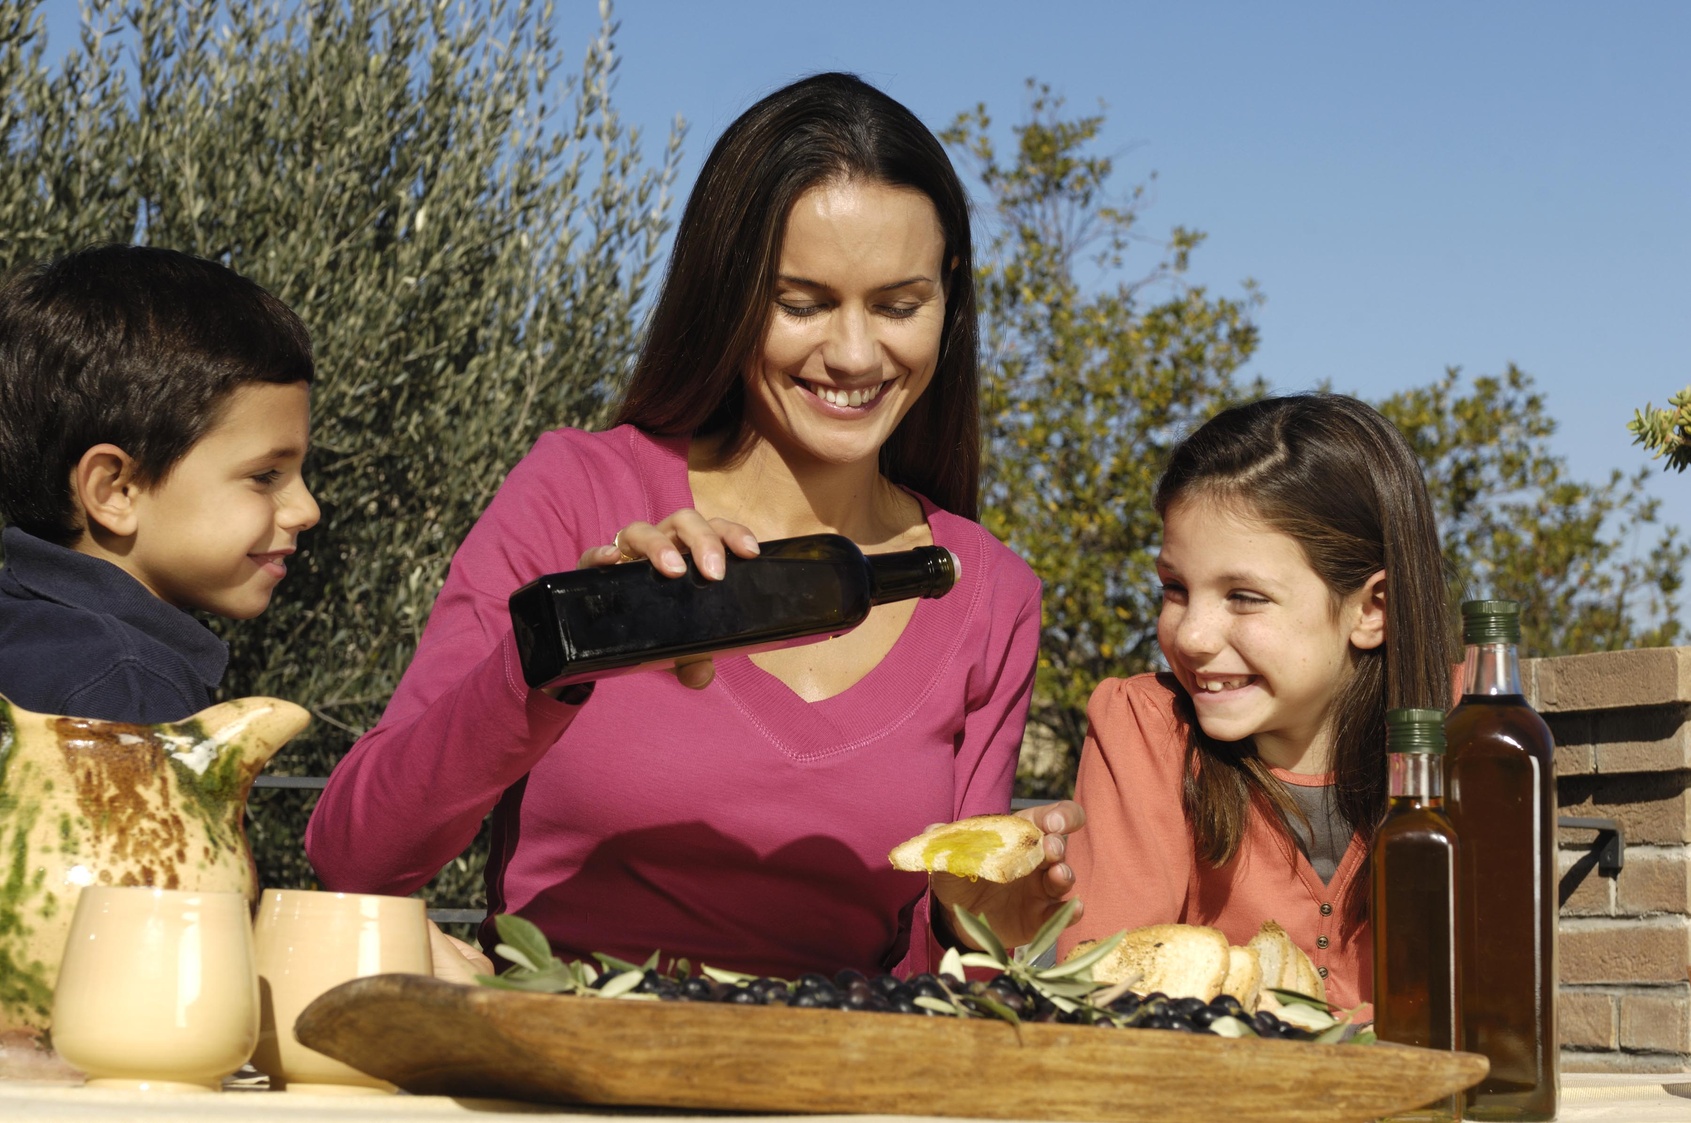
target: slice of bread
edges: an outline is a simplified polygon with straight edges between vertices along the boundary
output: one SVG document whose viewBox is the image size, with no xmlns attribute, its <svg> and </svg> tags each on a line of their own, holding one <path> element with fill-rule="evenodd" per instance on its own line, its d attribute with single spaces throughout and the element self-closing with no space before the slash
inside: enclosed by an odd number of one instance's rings
<svg viewBox="0 0 1691 1123">
<path fill-rule="evenodd" d="M 1119 945 L 1091 969 L 1096 983 L 1126 983 L 1141 994 L 1159 991 L 1170 997 L 1198 997 L 1208 1002 L 1219 994 L 1228 972 L 1231 957 L 1226 936 L 1214 928 L 1166 923 L 1129 930 Z M 1086 945 L 1076 948 L 1077 955 Z"/>
<path fill-rule="evenodd" d="M 1229 948 L 1230 957 L 1227 975 L 1223 981 L 1220 993 L 1236 998 L 1247 1012 L 1255 1012 L 1259 1004 L 1262 981 L 1262 969 L 1257 952 L 1249 947 L 1234 945 Z"/>
<path fill-rule="evenodd" d="M 1273 1011 L 1282 1005 L 1268 992 L 1270 988 L 1279 988 L 1325 999 L 1324 981 L 1306 954 L 1292 942 L 1285 930 L 1274 921 L 1266 920 L 1247 946 L 1256 952 L 1261 966 L 1261 1008 Z"/>
<path fill-rule="evenodd" d="M 921 872 L 941 872 L 1006 884 L 1037 870 L 1044 860 L 1043 831 L 1028 819 L 1012 815 L 984 815 L 938 825 L 898 845 L 887 855 L 894 869 Z"/>
</svg>

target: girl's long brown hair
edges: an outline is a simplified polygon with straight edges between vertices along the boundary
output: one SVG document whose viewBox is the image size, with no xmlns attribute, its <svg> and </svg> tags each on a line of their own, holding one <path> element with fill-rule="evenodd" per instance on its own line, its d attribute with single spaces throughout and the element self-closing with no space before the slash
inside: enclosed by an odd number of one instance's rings
<svg viewBox="0 0 1691 1123">
<path fill-rule="evenodd" d="M 1369 842 L 1386 809 L 1385 712 L 1398 707 L 1448 708 L 1455 651 L 1437 528 L 1419 463 L 1402 435 L 1380 414 L 1357 399 L 1335 394 L 1308 394 L 1266 399 L 1227 409 L 1177 445 L 1155 495 L 1155 509 L 1164 518 L 1179 503 L 1198 498 L 1234 505 L 1297 541 L 1336 602 L 1360 590 L 1375 572 L 1386 571 L 1385 637 L 1379 648 L 1351 650 L 1350 671 L 1336 694 L 1330 719 L 1335 805 L 1348 826 Z M 1183 689 L 1178 704 L 1190 730 L 1183 804 L 1201 859 L 1223 866 L 1238 853 L 1253 802 L 1291 839 L 1290 818 L 1302 814 L 1249 741 L 1220 742 L 1204 734 Z M 1351 889 L 1345 912 L 1354 923 L 1367 916 L 1369 878 L 1359 875 Z"/>
<path fill-rule="evenodd" d="M 730 456 L 746 446 L 743 373 L 766 333 L 786 219 L 805 190 L 831 181 L 858 179 L 921 191 L 933 203 L 945 241 L 946 303 L 939 361 L 933 379 L 881 452 L 881 471 L 887 478 L 921 493 L 945 509 L 973 520 L 978 514 L 980 447 L 977 314 L 967 195 L 939 141 L 906 107 L 852 75 L 827 72 L 796 82 L 760 100 L 729 126 L 706 159 L 684 210 L 645 340 L 614 420 L 665 435 L 727 433 Z"/>
</svg>

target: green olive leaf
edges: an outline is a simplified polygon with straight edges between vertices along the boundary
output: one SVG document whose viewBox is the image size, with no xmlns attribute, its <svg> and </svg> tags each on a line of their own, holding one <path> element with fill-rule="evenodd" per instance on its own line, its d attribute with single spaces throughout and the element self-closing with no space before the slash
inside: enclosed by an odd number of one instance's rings
<svg viewBox="0 0 1691 1123">
<path fill-rule="evenodd" d="M 940 999 L 924 995 L 919 995 L 913 999 L 914 1005 L 924 1009 L 933 1010 L 941 1013 L 955 1016 L 960 1013 L 957 1007 L 950 1003 Z"/>
<path fill-rule="evenodd" d="M 495 926 L 501 941 L 495 952 L 512 963 L 534 971 L 540 971 L 558 962 L 553 955 L 549 941 L 536 925 L 514 914 L 501 914 L 495 917 Z"/>
<path fill-rule="evenodd" d="M 613 998 L 628 994 L 641 984 L 645 972 L 637 967 L 617 974 L 604 983 L 596 992 L 600 997 Z"/>
<path fill-rule="evenodd" d="M 592 956 L 608 971 L 625 972 L 642 970 L 644 969 L 631 962 L 603 953 L 595 952 Z"/>
<path fill-rule="evenodd" d="M 1113 952 L 1125 938 L 1127 931 L 1123 930 L 1087 949 L 1082 953 L 1052 967 L 1043 969 L 1037 972 L 1039 978 L 1045 979 L 1078 976 L 1084 972 L 1089 981 L 1091 967 Z"/>
<path fill-rule="evenodd" d="M 754 980 L 756 976 L 714 967 L 707 965 L 701 965 L 700 970 L 703 975 L 712 980 L 729 985 L 733 985 Z"/>
<path fill-rule="evenodd" d="M 1283 1006 L 1302 1005 L 1330 1013 L 1334 1009 L 1329 1003 L 1322 999 L 1297 991 L 1274 987 L 1269 987 L 1269 992 L 1279 999 Z"/>
<path fill-rule="evenodd" d="M 1229 1015 L 1215 1018 L 1209 1025 L 1211 1032 L 1224 1037 L 1235 1038 L 1249 1036 L 1258 1036 L 1254 1028 L 1243 1020 Z"/>
<path fill-rule="evenodd" d="M 1310 1005 L 1293 1004 L 1283 1006 L 1275 1015 L 1281 1022 L 1309 1030 L 1324 1030 L 1332 1026 L 1341 1024 L 1329 1012 Z"/>
<path fill-rule="evenodd" d="M 1079 898 L 1070 898 L 1041 927 L 1022 952 L 1021 958 L 1029 962 L 1036 960 L 1047 950 L 1053 946 L 1061 932 L 1067 927 L 1079 906 Z"/>
<path fill-rule="evenodd" d="M 954 947 L 946 950 L 940 962 L 937 974 L 942 977 L 947 976 L 958 979 L 965 979 L 965 966 L 962 954 L 959 949 Z"/>
<path fill-rule="evenodd" d="M 958 905 L 953 911 L 959 928 L 988 955 L 992 956 L 996 965 L 1007 966 L 1010 960 L 1002 944 L 993 932 L 983 916 L 977 916 Z"/>
</svg>

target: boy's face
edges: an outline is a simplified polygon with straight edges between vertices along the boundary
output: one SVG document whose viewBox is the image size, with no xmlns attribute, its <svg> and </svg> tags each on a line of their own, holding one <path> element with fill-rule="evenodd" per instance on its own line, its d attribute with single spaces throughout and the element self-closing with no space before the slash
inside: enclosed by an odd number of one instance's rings
<svg viewBox="0 0 1691 1123">
<path fill-rule="evenodd" d="M 220 420 L 196 443 L 161 482 L 137 495 L 135 537 L 126 555 L 113 560 L 163 600 L 177 606 L 244 620 L 262 614 L 286 571 L 285 559 L 294 552 L 298 534 L 317 523 L 320 512 L 300 473 L 309 435 L 309 385 L 302 382 L 289 384 L 250 383 L 233 390 Z"/>
</svg>

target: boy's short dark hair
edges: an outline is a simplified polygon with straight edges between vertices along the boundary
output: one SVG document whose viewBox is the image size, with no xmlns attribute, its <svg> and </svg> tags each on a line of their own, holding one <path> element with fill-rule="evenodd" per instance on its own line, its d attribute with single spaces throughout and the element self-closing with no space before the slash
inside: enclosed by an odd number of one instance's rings
<svg viewBox="0 0 1691 1123">
<path fill-rule="evenodd" d="M 71 470 L 90 446 L 110 442 L 135 459 L 137 481 L 146 486 L 159 483 L 217 420 L 230 392 L 242 384 L 312 382 L 314 365 L 309 334 L 296 314 L 256 283 L 215 262 L 162 248 L 102 244 L 22 268 L 0 283 L 0 514 L 8 524 L 62 546 L 74 545 L 84 527 L 70 487 Z"/>
</svg>

